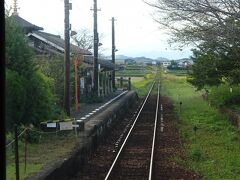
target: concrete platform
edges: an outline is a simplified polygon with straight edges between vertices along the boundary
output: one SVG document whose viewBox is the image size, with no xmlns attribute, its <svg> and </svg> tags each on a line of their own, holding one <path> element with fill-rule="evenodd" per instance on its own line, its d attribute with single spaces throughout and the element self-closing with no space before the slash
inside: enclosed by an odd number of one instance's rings
<svg viewBox="0 0 240 180">
<path fill-rule="evenodd" d="M 90 113 L 91 113 L 97 109 L 98 108 L 102 106 L 113 99 L 118 96 L 124 92 L 126 91 L 123 90 L 116 90 L 116 91 L 109 95 L 110 96 L 103 97 L 103 102 L 99 103 L 95 103 L 83 104 L 78 110 L 78 112 L 71 111 L 71 118 L 74 118 L 78 120 L 82 118 L 83 118 Z M 88 117 L 85 119 L 89 119 Z"/>
<path fill-rule="evenodd" d="M 78 132 L 79 142 L 75 150 L 68 158 L 64 159 L 59 159 L 58 161 L 54 162 L 48 166 L 41 172 L 32 176 L 26 179 L 58 179 L 64 179 L 62 180 L 68 179 L 74 175 L 80 169 L 87 159 L 96 148 L 105 136 L 106 137 L 113 124 L 118 122 L 123 118 L 125 113 L 127 113 L 130 108 L 134 106 L 138 99 L 137 94 L 133 91 L 129 91 L 124 93 L 120 96 L 111 101 L 111 100 L 102 104 L 107 104 L 96 112 L 84 120 L 84 130 Z"/>
</svg>

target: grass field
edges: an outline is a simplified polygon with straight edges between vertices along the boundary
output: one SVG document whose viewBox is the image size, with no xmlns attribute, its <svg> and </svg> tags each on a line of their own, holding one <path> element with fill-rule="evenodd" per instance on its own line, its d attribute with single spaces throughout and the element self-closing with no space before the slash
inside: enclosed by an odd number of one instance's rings
<svg viewBox="0 0 240 180">
<path fill-rule="evenodd" d="M 186 70 L 168 70 L 166 71 L 170 74 L 173 74 L 177 76 L 186 76 L 187 72 L 189 71 Z"/>
<path fill-rule="evenodd" d="M 184 158 L 179 157 L 178 161 L 186 167 L 194 170 L 204 176 L 205 179 L 240 179 L 240 131 L 231 125 L 230 124 L 224 115 L 220 114 L 218 110 L 213 107 L 210 107 L 207 102 L 204 101 L 201 96 L 201 92 L 196 92 L 194 88 L 186 82 L 186 78 L 183 76 L 176 76 L 172 74 L 162 74 L 162 93 L 171 98 L 175 106 L 175 109 L 179 117 L 178 126 L 183 145 L 186 153 L 185 152 Z M 180 111 L 179 102 L 182 102 L 181 113 Z M 195 135 L 194 131 L 194 127 L 198 128 Z"/>
<path fill-rule="evenodd" d="M 136 91 L 139 97 L 144 97 L 147 93 L 151 85 L 154 78 L 155 78 L 155 74 L 157 69 L 157 67 L 151 66 L 145 66 L 139 65 L 135 64 L 137 65 L 127 65 L 123 71 L 120 71 L 116 72 L 116 77 L 131 77 L 131 79 L 132 89 Z M 118 82 L 115 83 L 118 84 Z"/>
<path fill-rule="evenodd" d="M 134 65 L 127 65 L 124 70 L 120 71 L 117 71 L 116 74 L 117 77 L 143 77 L 147 74 L 153 73 L 151 72 L 154 71 L 154 68 L 150 66 L 146 66 Z"/>
<path fill-rule="evenodd" d="M 24 164 L 25 158 L 24 159 L 25 150 L 25 145 L 23 140 L 23 142 L 19 141 L 19 153 L 20 179 L 24 179 L 32 173 L 37 172 L 38 172 L 48 163 L 52 162 L 56 160 L 65 158 L 73 149 L 77 142 L 73 132 L 69 132 L 71 133 L 57 134 L 59 135 L 54 134 L 46 136 L 42 136 L 41 141 L 39 144 L 28 144 L 27 147 L 27 164 L 26 173 L 25 170 L 25 162 Z M 14 180 L 15 178 L 15 155 L 13 151 L 9 147 L 6 151 L 6 161 L 7 159 L 6 168 L 6 179 L 9 180 Z"/>
<path fill-rule="evenodd" d="M 137 93 L 139 97 L 143 97 L 146 96 L 147 92 L 148 94 L 149 89 L 152 84 L 154 77 L 155 79 L 155 74 L 147 74 L 145 77 L 140 79 L 140 78 L 135 79 L 135 81 L 133 78 L 132 83 L 132 89 L 137 92 Z"/>
</svg>

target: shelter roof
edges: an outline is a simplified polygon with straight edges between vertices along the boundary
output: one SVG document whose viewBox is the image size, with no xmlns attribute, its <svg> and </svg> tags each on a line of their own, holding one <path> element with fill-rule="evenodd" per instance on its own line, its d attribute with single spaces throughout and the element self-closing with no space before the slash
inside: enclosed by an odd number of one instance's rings
<svg viewBox="0 0 240 180">
<path fill-rule="evenodd" d="M 110 60 L 102 59 L 98 59 L 98 63 L 99 63 L 101 67 L 104 67 L 108 69 L 112 69 L 110 70 L 114 69 L 114 65 Z M 88 64 L 93 64 L 93 56 L 84 56 L 84 62 Z"/>
</svg>

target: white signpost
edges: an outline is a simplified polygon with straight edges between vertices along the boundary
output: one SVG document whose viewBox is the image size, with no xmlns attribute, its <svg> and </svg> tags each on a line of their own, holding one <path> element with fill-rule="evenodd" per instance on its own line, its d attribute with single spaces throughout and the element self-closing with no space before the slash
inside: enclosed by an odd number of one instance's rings
<svg viewBox="0 0 240 180">
<path fill-rule="evenodd" d="M 72 130 L 73 128 L 72 121 L 68 121 L 70 122 L 60 122 L 60 131 L 65 130 Z"/>
<path fill-rule="evenodd" d="M 56 123 L 47 123 L 47 128 L 56 128 Z"/>
</svg>

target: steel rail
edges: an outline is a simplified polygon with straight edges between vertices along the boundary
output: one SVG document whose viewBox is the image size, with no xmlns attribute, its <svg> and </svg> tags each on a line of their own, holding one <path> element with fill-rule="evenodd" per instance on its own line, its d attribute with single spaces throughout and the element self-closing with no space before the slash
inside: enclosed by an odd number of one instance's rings
<svg viewBox="0 0 240 180">
<path fill-rule="evenodd" d="M 132 125 L 132 126 L 129 131 L 119 151 L 118 152 L 118 153 L 115 158 L 105 178 L 105 180 L 107 180 L 108 179 L 112 171 L 112 170 L 120 155 L 122 150 L 126 143 L 132 131 L 132 130 L 134 127 L 138 119 L 139 115 L 140 115 L 145 104 L 150 94 L 151 93 L 154 86 L 156 82 L 155 79 L 154 81 L 148 93 L 148 94 L 145 99 L 140 110 L 139 110 L 138 114 L 135 119 L 133 124 Z"/>
<path fill-rule="evenodd" d="M 158 115 L 159 101 L 160 92 L 158 91 L 160 91 L 159 88 L 160 83 L 158 81 L 158 90 L 157 103 L 155 117 L 154 131 L 153 136 L 152 148 L 151 155 L 150 163 L 149 174 L 149 178 L 147 179 L 151 180 L 152 178 L 152 169 L 153 165 L 154 151 L 155 147 L 156 131 L 158 119 Z"/>
</svg>

